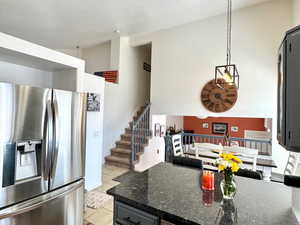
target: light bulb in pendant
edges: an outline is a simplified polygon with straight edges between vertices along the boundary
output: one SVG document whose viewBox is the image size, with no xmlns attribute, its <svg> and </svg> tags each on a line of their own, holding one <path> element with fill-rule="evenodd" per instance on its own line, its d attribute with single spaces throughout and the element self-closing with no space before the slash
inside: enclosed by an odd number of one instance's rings
<svg viewBox="0 0 300 225">
<path fill-rule="evenodd" d="M 230 84 L 234 83 L 233 82 L 233 77 L 227 69 L 224 71 L 223 77 L 226 82 Z"/>
</svg>

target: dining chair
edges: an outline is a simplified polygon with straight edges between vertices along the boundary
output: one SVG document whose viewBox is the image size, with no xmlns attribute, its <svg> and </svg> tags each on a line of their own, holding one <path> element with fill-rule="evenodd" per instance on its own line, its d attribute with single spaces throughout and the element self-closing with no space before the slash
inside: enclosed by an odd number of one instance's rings
<svg viewBox="0 0 300 225">
<path fill-rule="evenodd" d="M 253 179 L 259 180 L 263 180 L 263 177 L 262 172 L 258 171 L 254 171 L 247 169 L 239 169 L 236 174 L 238 176 L 240 176 Z"/>
<path fill-rule="evenodd" d="M 182 136 L 179 134 L 175 134 L 177 135 L 173 135 L 172 138 L 173 152 L 175 157 L 178 156 L 184 156 L 184 153 L 182 145 Z"/>
<path fill-rule="evenodd" d="M 217 166 L 215 164 L 215 158 L 217 158 L 219 153 L 218 152 L 221 152 L 224 146 L 210 143 L 203 142 L 205 143 L 196 143 L 195 142 L 193 151 L 194 149 L 196 159 L 201 160 L 202 160 L 203 168 L 214 171 L 218 170 Z M 217 152 L 213 152 L 215 149 Z"/>
<path fill-rule="evenodd" d="M 196 148 L 197 147 L 200 151 L 203 150 L 203 151 L 208 150 L 208 151 L 215 150 L 221 151 L 223 150 L 223 146 L 219 144 L 206 143 L 204 142 L 202 143 L 196 143 L 194 144 Z"/>
<path fill-rule="evenodd" d="M 300 187 L 300 177 L 298 176 L 288 175 L 284 175 L 284 184 L 288 186 L 299 187 Z"/>
<path fill-rule="evenodd" d="M 242 161 L 246 161 L 252 163 L 252 171 L 256 171 L 257 169 L 257 164 L 258 150 L 256 149 L 252 149 L 244 147 L 233 146 L 229 147 L 230 146 L 224 146 L 223 151 L 226 152 L 236 153 L 237 156 L 241 158 Z"/>
<path fill-rule="evenodd" d="M 173 163 L 174 165 L 178 165 L 187 167 L 194 168 L 203 169 L 202 161 L 197 159 L 185 157 L 178 156 L 174 156 L 176 157 L 173 157 Z"/>
<path fill-rule="evenodd" d="M 284 171 L 284 175 L 295 175 L 299 162 L 299 154 L 295 152 L 290 152 L 289 155 L 287 163 Z"/>
</svg>

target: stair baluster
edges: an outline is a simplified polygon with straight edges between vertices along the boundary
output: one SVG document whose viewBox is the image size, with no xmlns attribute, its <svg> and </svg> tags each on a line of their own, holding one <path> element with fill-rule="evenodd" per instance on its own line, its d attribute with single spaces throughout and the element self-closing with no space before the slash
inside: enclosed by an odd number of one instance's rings
<svg viewBox="0 0 300 225">
<path fill-rule="evenodd" d="M 134 163 L 137 159 L 137 154 L 141 152 L 142 151 L 147 140 L 147 137 L 151 135 L 150 126 L 150 109 L 151 103 L 148 103 L 145 108 L 135 121 L 133 121 L 132 126 L 132 144 L 131 142 L 132 148 L 130 160 L 130 165 L 132 169 L 134 164 Z"/>
</svg>

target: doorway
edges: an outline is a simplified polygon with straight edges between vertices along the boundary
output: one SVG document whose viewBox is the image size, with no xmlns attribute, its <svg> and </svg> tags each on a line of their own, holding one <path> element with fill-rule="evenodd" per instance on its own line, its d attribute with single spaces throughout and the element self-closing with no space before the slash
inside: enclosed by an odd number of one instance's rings
<svg viewBox="0 0 300 225">
<path fill-rule="evenodd" d="M 149 44 L 143 45 L 136 47 L 138 50 L 138 59 L 139 57 L 138 64 L 138 68 L 140 76 L 139 79 L 141 80 L 139 81 L 140 87 L 140 92 L 141 96 L 144 96 L 144 103 L 150 103 L 151 95 L 151 63 L 152 49 L 152 45 L 150 42 Z"/>
</svg>

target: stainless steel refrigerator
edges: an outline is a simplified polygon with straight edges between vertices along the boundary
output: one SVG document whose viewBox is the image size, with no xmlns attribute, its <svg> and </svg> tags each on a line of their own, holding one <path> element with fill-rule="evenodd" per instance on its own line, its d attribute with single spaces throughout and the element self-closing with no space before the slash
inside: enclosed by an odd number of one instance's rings
<svg viewBox="0 0 300 225">
<path fill-rule="evenodd" d="M 47 89 L 7 83 L 0 83 L 0 200 L 0 225 L 83 225 L 84 178 L 85 139 L 86 119 L 86 94 L 52 89 Z"/>
</svg>

